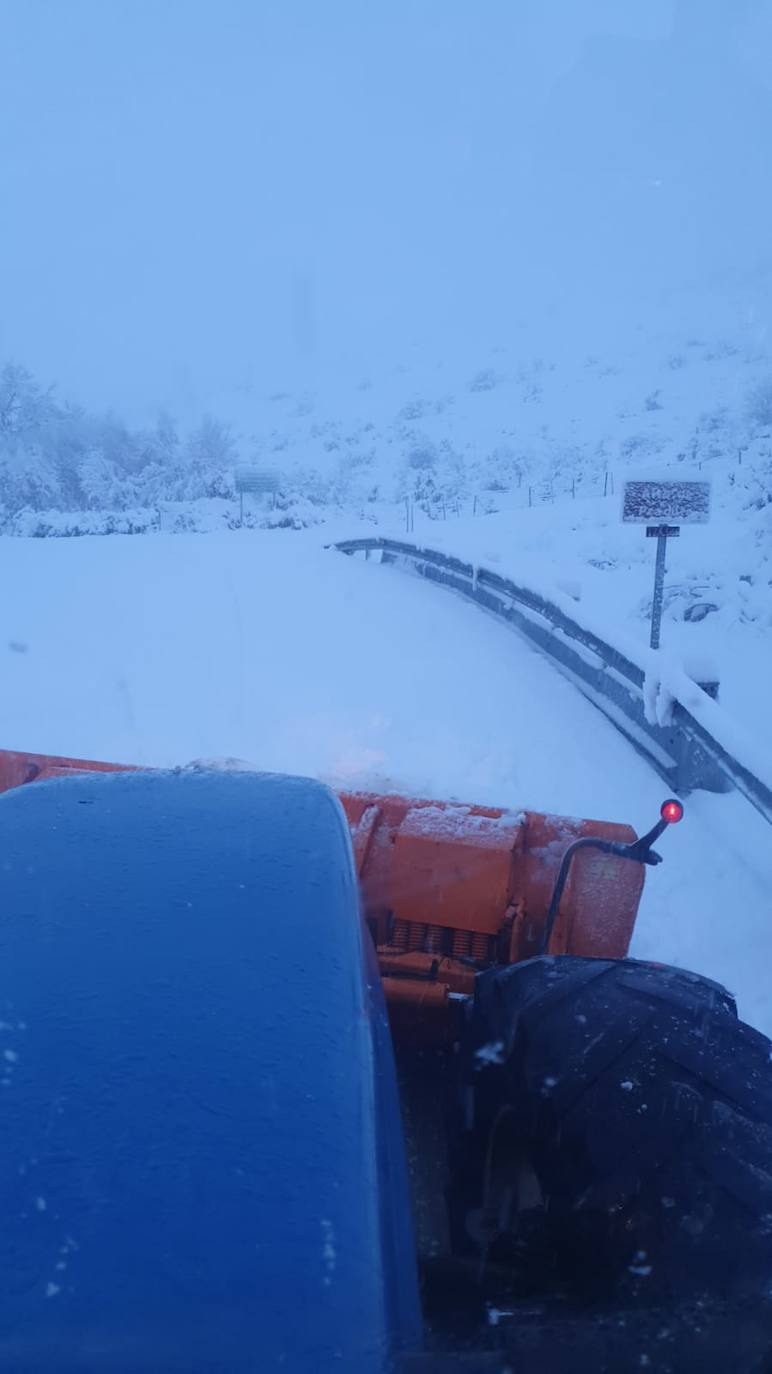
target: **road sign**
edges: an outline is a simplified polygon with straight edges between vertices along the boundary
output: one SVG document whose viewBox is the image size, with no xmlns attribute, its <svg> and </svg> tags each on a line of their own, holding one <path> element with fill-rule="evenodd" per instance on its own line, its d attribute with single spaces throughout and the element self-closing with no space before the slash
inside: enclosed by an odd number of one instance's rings
<svg viewBox="0 0 772 1374">
<path fill-rule="evenodd" d="M 625 481 L 623 489 L 622 519 L 623 523 L 664 524 L 708 523 L 710 514 L 710 482 L 695 480 L 669 481 L 635 479 Z"/>
<path fill-rule="evenodd" d="M 239 467 L 235 473 L 235 485 L 237 492 L 259 494 L 273 493 L 278 489 L 279 483 L 278 474 L 273 471 L 248 467 Z"/>
<path fill-rule="evenodd" d="M 656 525 L 651 525 L 646 527 L 646 537 L 680 537 L 680 526 Z"/>
<path fill-rule="evenodd" d="M 235 487 L 239 495 L 240 507 L 240 523 L 243 527 L 244 509 L 244 494 L 270 495 L 272 499 L 272 504 L 275 504 L 275 496 L 280 484 L 279 477 L 275 471 L 244 466 L 236 469 L 235 474 Z"/>
<path fill-rule="evenodd" d="M 622 519 L 624 523 L 641 523 L 646 525 L 646 537 L 657 537 L 657 545 L 650 634 L 650 648 L 659 648 L 663 600 L 667 542 L 668 538 L 680 537 L 680 524 L 707 523 L 710 515 L 710 482 L 697 480 L 680 480 L 631 479 L 625 482 L 623 488 Z"/>
</svg>

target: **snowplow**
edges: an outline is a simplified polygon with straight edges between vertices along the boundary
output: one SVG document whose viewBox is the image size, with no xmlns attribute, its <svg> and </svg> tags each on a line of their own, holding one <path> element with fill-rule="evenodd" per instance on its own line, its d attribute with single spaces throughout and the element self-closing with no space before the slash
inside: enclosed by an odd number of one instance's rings
<svg viewBox="0 0 772 1374">
<path fill-rule="evenodd" d="M 765 1310 L 772 1282 L 772 1078 L 769 1041 L 739 1020 L 731 994 L 706 977 L 627 956 L 646 869 L 661 860 L 653 846 L 684 809 L 673 797 L 641 838 L 630 826 L 426 799 L 341 793 L 309 780 L 206 767 L 161 772 L 8 751 L 0 754 L 3 851 L 0 863 L 0 1089 L 3 1095 L 0 1368 L 18 1371 L 284 1371 L 601 1370 L 664 1369 L 721 1368 L 747 1343 L 772 1346 Z M 651 1359 L 619 1314 L 629 1311 L 658 1344 Z M 739 1332 L 733 1315 L 740 1303 L 754 1315 Z"/>
</svg>

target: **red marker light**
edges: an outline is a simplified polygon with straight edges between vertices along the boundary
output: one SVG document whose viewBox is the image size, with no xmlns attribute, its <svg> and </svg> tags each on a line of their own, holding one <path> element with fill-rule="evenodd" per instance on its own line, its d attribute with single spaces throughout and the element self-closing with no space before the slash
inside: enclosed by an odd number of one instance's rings
<svg viewBox="0 0 772 1374">
<path fill-rule="evenodd" d="M 660 813 L 663 820 L 670 824 L 678 822 L 683 818 L 684 812 L 683 806 L 677 799 L 668 799 L 662 804 Z"/>
</svg>

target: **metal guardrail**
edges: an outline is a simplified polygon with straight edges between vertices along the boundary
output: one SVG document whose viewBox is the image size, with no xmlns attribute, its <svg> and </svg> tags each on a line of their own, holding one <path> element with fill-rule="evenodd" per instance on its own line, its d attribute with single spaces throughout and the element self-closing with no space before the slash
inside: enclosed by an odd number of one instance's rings
<svg viewBox="0 0 772 1374">
<path fill-rule="evenodd" d="M 644 670 L 538 593 L 461 559 L 393 539 L 373 537 L 338 542 L 334 547 L 347 555 L 380 553 L 382 562 L 404 566 L 425 578 L 455 590 L 506 621 L 548 657 L 636 748 L 676 792 L 685 793 L 697 787 L 720 793 L 737 788 L 767 820 L 772 824 L 772 789 L 735 758 L 677 699 L 673 704 L 670 725 L 664 726 L 647 721 L 644 704 Z"/>
</svg>

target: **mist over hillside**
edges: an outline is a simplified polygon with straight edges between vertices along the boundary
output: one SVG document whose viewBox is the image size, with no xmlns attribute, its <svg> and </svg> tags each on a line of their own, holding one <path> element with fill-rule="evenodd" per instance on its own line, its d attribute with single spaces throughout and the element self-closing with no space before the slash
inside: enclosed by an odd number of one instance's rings
<svg viewBox="0 0 772 1374">
<path fill-rule="evenodd" d="M 434 5 L 330 3 L 256 7 L 247 1 L 116 5 L 4 0 L 8 42 L 0 55 L 0 112 L 11 131 L 0 265 L 0 483 L 2 531 L 30 535 L 211 530 L 243 523 L 234 474 L 245 463 L 275 476 L 271 500 L 246 500 L 243 521 L 251 526 L 397 527 L 407 509 L 437 541 L 449 521 L 543 510 L 517 538 L 644 629 L 650 550 L 619 544 L 614 493 L 626 471 L 686 465 L 712 477 L 717 518 L 709 536 L 674 553 L 680 588 L 667 612 L 678 624 L 698 601 L 700 643 L 768 629 L 772 519 L 772 256 L 768 247 L 772 185 L 772 6 L 751 0 L 526 0 Z"/>
<path fill-rule="evenodd" d="M 457 376 L 488 366 L 491 351 L 502 346 L 519 361 L 603 353 L 609 362 L 660 334 L 739 336 L 760 347 L 769 323 L 768 227 L 772 178 L 772 81 L 764 57 L 772 37 L 770 6 L 757 0 L 492 0 L 479 8 L 458 0 L 420 4 L 293 1 L 280 7 L 228 0 L 217 6 L 181 0 L 104 5 L 98 0 L 3 0 L 0 113 L 9 136 L 0 242 L 0 357 L 16 359 L 91 410 L 113 409 L 132 425 L 151 426 L 162 409 L 187 429 L 211 412 L 247 431 L 264 429 L 261 400 L 277 391 L 313 395 L 330 412 L 342 387 L 401 366 L 430 372 L 441 362 Z"/>
<path fill-rule="evenodd" d="M 44 512 L 149 512 L 136 528 L 151 526 L 161 504 L 222 501 L 203 524 L 240 522 L 235 475 L 245 465 L 271 475 L 275 491 L 269 519 L 262 520 L 260 503 L 247 502 L 247 519 L 270 524 L 276 509 L 300 525 L 344 511 L 376 521 L 392 520 L 394 503 L 410 499 L 430 517 L 447 518 L 447 509 L 500 510 L 505 493 L 524 503 L 592 492 L 628 471 L 685 463 L 708 469 L 725 485 L 741 479 L 750 503 L 762 506 L 772 501 L 772 366 L 759 331 L 748 325 L 716 334 L 694 330 L 650 335 L 640 328 L 612 352 L 572 352 L 566 345 L 538 354 L 498 346 L 468 360 L 427 362 L 409 355 L 389 368 L 337 375 L 319 389 L 277 389 L 267 393 L 245 386 L 222 391 L 219 410 L 186 427 L 164 410 L 148 426 L 130 426 L 116 412 L 93 413 L 41 384 L 22 367 L 8 363 L 0 373 L 0 515 L 6 532 L 55 532 L 57 523 L 35 518 Z M 192 528 L 188 512 L 179 527 Z"/>
</svg>

